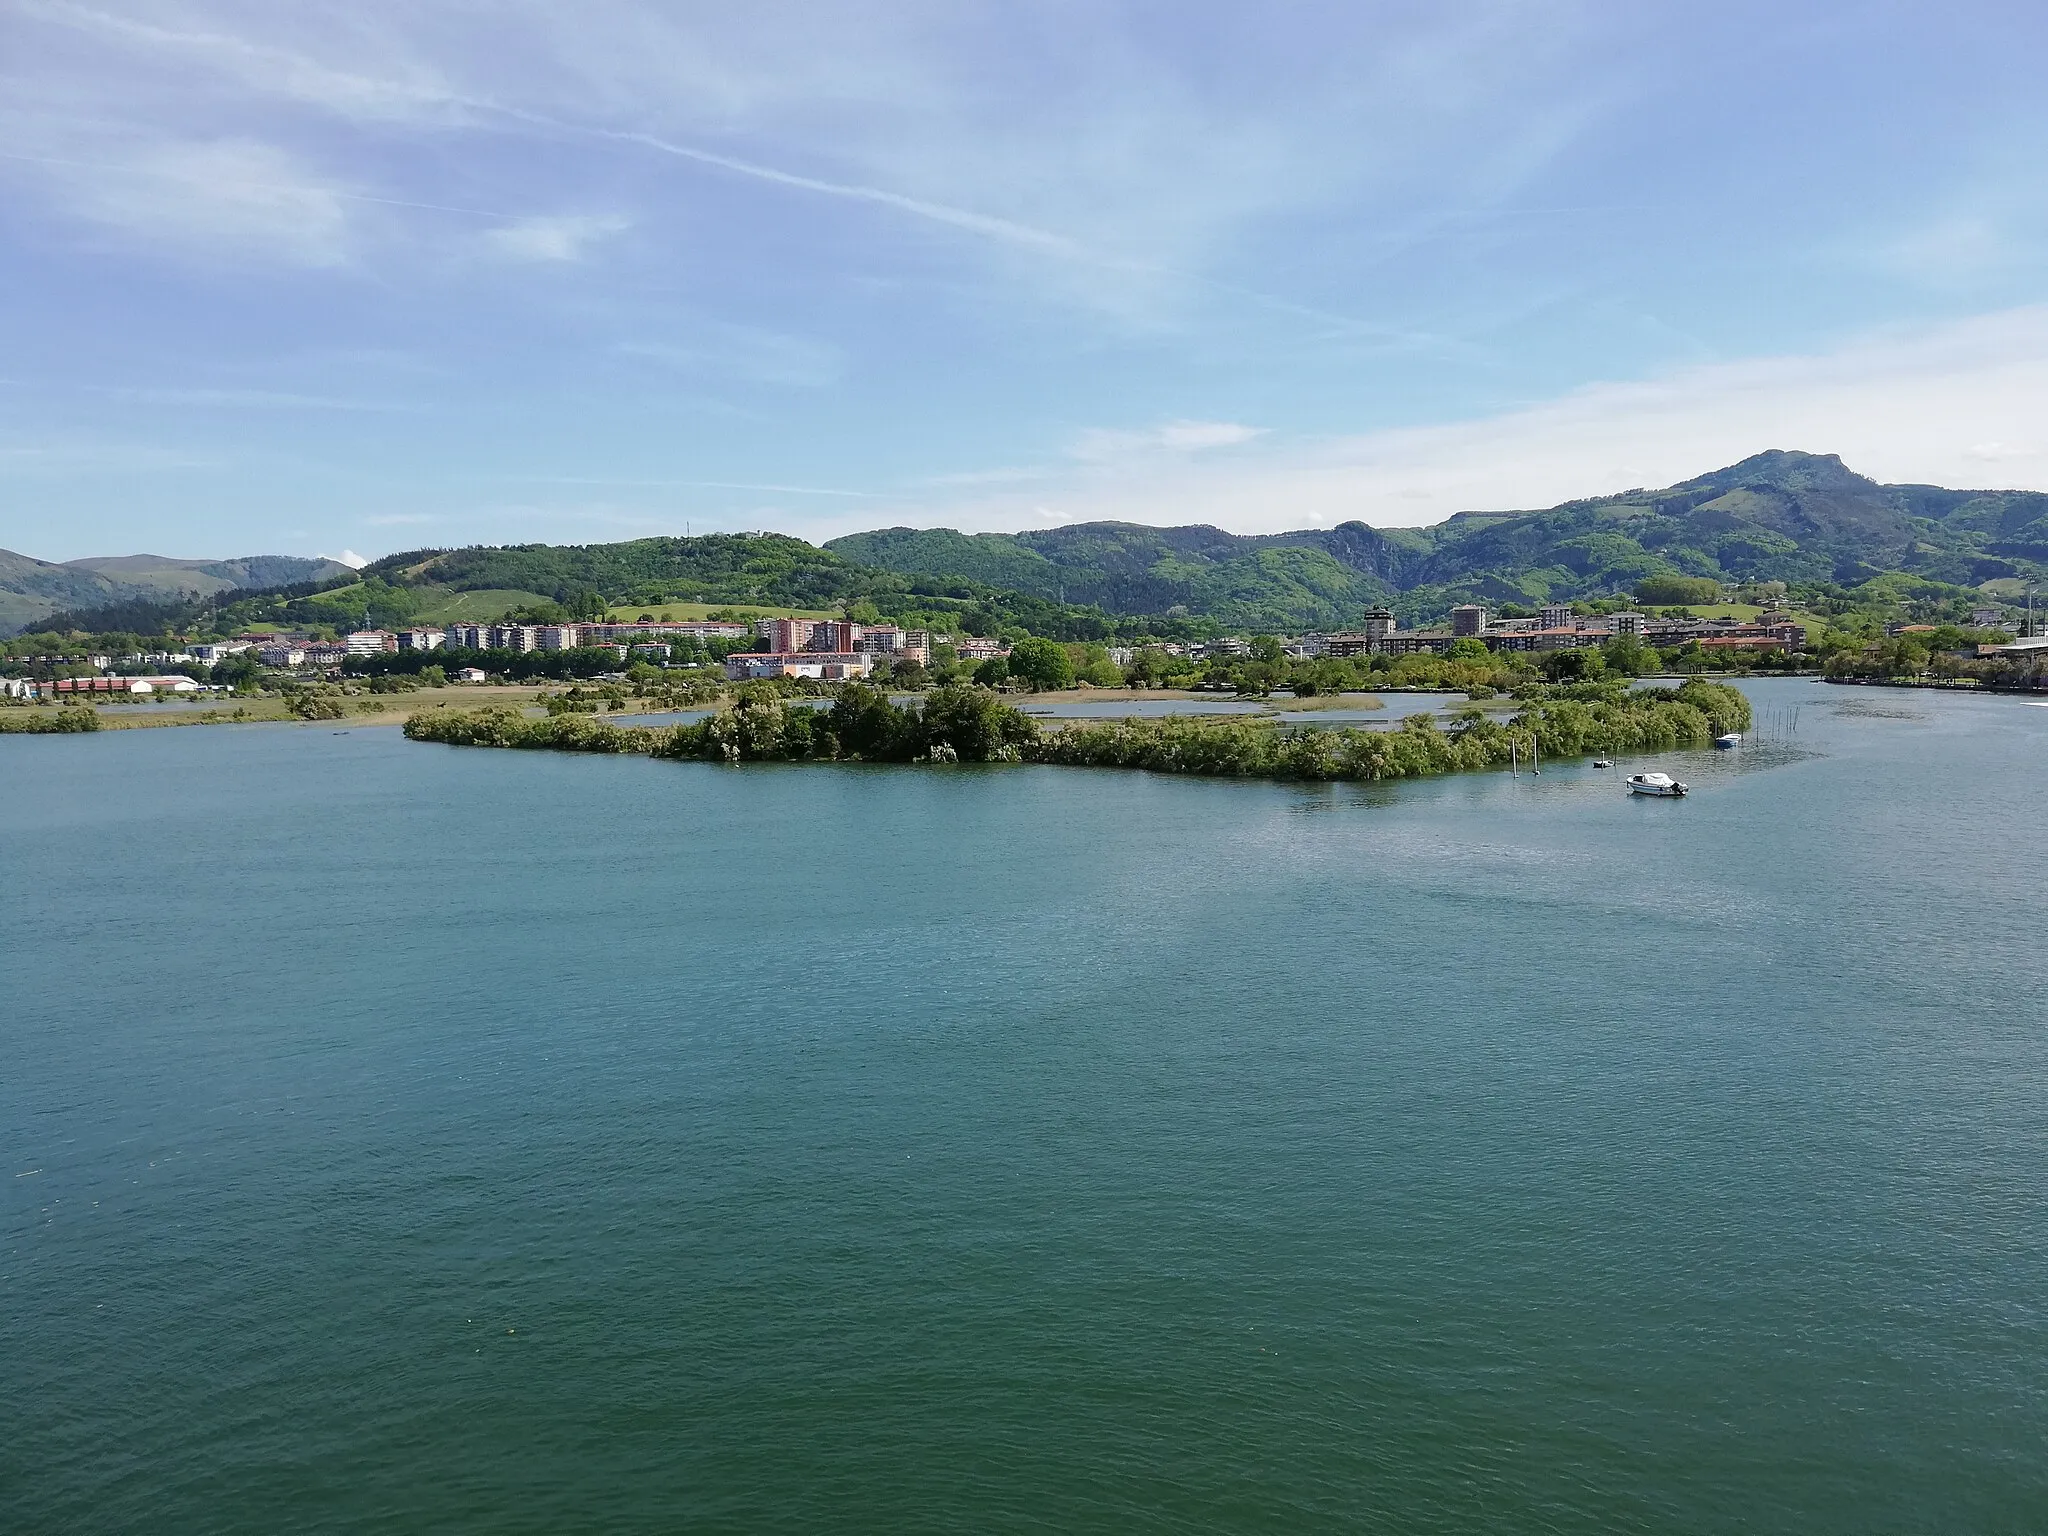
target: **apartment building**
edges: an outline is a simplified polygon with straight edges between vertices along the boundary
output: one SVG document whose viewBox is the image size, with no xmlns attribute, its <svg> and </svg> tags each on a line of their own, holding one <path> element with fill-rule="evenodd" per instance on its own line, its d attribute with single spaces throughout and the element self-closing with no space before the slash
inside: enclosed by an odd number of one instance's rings
<svg viewBox="0 0 2048 1536">
<path fill-rule="evenodd" d="M 869 675 L 874 657 L 868 653 L 856 651 L 832 652 L 800 650 L 785 652 L 736 653 L 724 659 L 727 678 L 734 681 L 779 677 L 808 678 L 822 680 L 845 680 L 863 678 Z"/>
</svg>

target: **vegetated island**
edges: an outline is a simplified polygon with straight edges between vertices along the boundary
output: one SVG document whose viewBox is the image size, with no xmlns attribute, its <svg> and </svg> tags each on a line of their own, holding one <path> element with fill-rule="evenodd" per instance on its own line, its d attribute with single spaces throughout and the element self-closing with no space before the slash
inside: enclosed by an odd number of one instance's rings
<svg viewBox="0 0 2048 1536">
<path fill-rule="evenodd" d="M 848 684 L 829 708 L 789 707 L 782 691 L 766 684 L 741 687 L 729 709 L 698 722 L 662 728 L 623 726 L 583 713 L 531 718 L 507 707 L 421 713 L 403 727 L 409 739 L 460 746 L 547 749 L 714 762 L 1035 763 L 1261 779 L 1379 781 L 1499 767 L 1535 748 L 1549 758 L 1708 747 L 1715 735 L 1750 727 L 1748 699 L 1732 686 L 1693 680 L 1674 688 L 1630 690 L 1625 683 L 1603 682 L 1532 688 L 1518 698 L 1522 708 L 1505 722 L 1469 707 L 1442 727 L 1429 715 L 1412 716 L 1393 730 L 1336 729 L 1235 718 L 1178 717 L 1074 723 L 1049 729 L 981 687 L 944 687 L 905 707 L 871 686 Z"/>
</svg>

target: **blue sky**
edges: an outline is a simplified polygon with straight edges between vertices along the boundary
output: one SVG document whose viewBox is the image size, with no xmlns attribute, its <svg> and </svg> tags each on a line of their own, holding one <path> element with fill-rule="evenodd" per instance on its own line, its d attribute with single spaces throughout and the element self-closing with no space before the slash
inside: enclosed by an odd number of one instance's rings
<svg viewBox="0 0 2048 1536">
<path fill-rule="evenodd" d="M 2048 488 L 2048 8 L 2028 3 L 1202 3 L 683 4 L 264 0 L 0 1 L 0 545 L 38 555 L 316 553 L 770 527 L 814 538 L 897 523 L 1017 529 L 1097 517 L 1275 530 L 1358 518 L 1384 526 L 1674 480 L 1772 446 L 1832 451 L 1880 478 Z"/>
</svg>

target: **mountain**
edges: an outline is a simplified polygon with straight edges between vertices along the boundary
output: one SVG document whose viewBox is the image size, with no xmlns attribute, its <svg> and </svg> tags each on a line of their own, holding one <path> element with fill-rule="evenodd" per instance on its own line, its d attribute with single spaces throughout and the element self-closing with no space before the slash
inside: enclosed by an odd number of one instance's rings
<svg viewBox="0 0 2048 1536">
<path fill-rule="evenodd" d="M 59 564 L 0 549 L 0 636 L 33 629 L 38 621 L 55 612 L 99 609 L 139 600 L 211 595 L 230 590 L 255 590 L 346 575 L 349 568 L 331 560 L 272 555 L 251 556 L 232 560 L 184 560 L 151 555 L 94 557 Z"/>
<path fill-rule="evenodd" d="M 1421 529 L 1376 530 L 1362 523 L 1264 536 L 1234 535 L 1209 526 L 1154 528 L 1118 523 L 1083 524 L 1012 535 L 890 528 L 832 540 L 824 547 L 853 561 L 926 578 L 996 580 L 1042 595 L 1095 604 L 1118 614 L 1160 614 L 1179 606 L 1235 625 L 1285 627 L 1350 620 L 1366 606 L 1385 602 L 1412 612 L 1438 612 L 1463 599 L 1526 603 L 1627 591 L 1646 575 L 1683 574 L 1737 582 L 1775 580 L 1853 585 L 1892 571 L 1966 587 L 2000 577 L 2038 578 L 2048 560 L 2048 494 L 1880 484 L 1847 468 L 1837 456 L 1774 450 L 1667 488 L 1578 500 L 1540 511 L 1467 512 Z"/>
</svg>

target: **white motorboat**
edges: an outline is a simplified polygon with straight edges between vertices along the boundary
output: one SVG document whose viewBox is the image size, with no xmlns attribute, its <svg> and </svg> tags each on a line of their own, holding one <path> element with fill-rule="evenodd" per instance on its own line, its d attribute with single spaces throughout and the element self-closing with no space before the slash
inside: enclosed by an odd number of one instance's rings
<svg viewBox="0 0 2048 1536">
<path fill-rule="evenodd" d="M 1687 787 L 1659 770 L 1630 775 L 1626 782 L 1631 793 L 1641 795 L 1663 797 L 1679 797 L 1687 794 Z"/>
<path fill-rule="evenodd" d="M 1740 732 L 1729 732 L 1714 738 L 1713 745 L 1716 749 L 1728 750 L 1739 746 L 1743 740 Z"/>
</svg>

